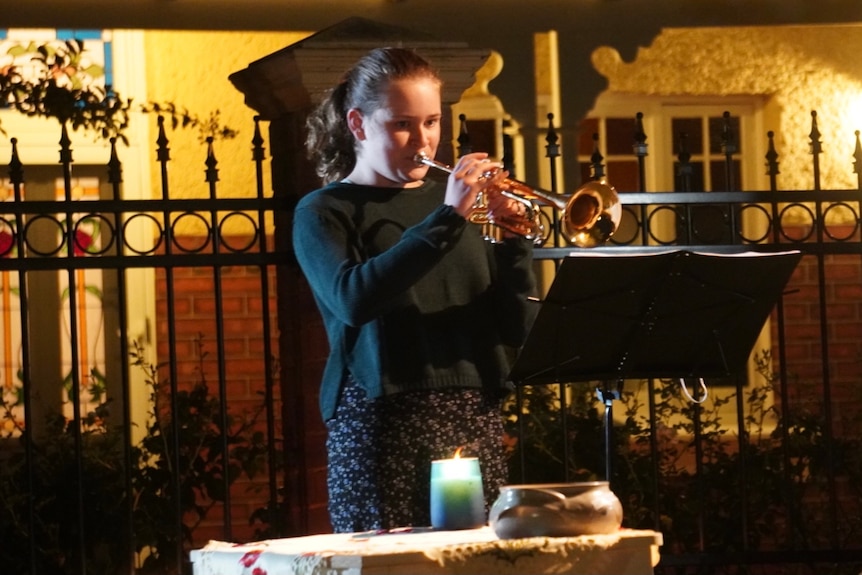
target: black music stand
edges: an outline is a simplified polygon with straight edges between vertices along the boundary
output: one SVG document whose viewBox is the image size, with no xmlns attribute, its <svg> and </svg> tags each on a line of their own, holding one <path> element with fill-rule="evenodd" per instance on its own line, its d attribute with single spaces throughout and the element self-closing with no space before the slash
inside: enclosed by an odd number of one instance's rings
<svg viewBox="0 0 862 575">
<path fill-rule="evenodd" d="M 602 380 L 606 385 L 596 391 L 605 405 L 606 477 L 610 482 L 612 399 L 618 399 L 624 379 L 726 377 L 744 372 L 753 344 L 801 257 L 800 251 L 765 253 L 746 252 L 731 254 L 705 253 L 681 250 L 638 254 L 587 251 L 564 258 L 508 377 L 516 386 Z"/>
</svg>

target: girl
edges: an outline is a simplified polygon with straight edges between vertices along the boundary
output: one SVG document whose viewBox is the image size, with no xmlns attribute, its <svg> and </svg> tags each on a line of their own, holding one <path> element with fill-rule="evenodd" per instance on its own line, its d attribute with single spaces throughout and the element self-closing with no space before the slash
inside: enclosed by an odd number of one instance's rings
<svg viewBox="0 0 862 575">
<path fill-rule="evenodd" d="M 308 150 L 325 185 L 301 199 L 295 211 L 293 237 L 297 259 L 310 285 L 326 329 L 330 350 L 320 390 L 320 409 L 327 428 L 329 512 L 336 533 L 429 525 L 430 461 L 451 457 L 460 446 L 465 456 L 479 457 L 487 509 L 507 479 L 500 402 L 508 392 L 509 353 L 523 342 L 535 311 L 527 299 L 535 290 L 531 241 L 513 236 L 496 245 L 483 240 L 480 228 L 466 221 L 479 192 L 500 182 L 508 173 L 482 153 L 467 154 L 458 161 L 445 184 L 425 179 L 429 168 L 414 161 L 418 152 L 434 158 L 441 136 L 441 80 L 429 63 L 409 49 L 384 48 L 371 51 L 351 68 L 308 119 Z M 496 194 L 490 208 L 500 215 L 517 213 L 518 204 Z"/>
</svg>

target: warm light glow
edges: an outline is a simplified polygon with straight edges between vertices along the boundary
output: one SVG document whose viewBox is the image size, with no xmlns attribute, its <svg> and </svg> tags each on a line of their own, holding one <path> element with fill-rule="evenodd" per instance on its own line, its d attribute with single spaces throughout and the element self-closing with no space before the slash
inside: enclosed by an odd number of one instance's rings
<svg viewBox="0 0 862 575">
<path fill-rule="evenodd" d="M 463 448 L 462 447 L 458 447 L 460 448 L 457 448 L 453 458 L 456 459 L 460 459 L 460 455 Z"/>
<path fill-rule="evenodd" d="M 862 92 L 851 92 L 847 96 L 846 102 L 842 102 L 843 104 L 840 121 L 843 127 L 852 131 L 862 130 Z"/>
</svg>

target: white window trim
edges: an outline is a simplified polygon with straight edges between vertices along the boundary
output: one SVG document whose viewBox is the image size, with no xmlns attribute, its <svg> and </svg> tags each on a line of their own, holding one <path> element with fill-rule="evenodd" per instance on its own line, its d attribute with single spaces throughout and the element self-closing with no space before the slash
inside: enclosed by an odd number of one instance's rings
<svg viewBox="0 0 862 575">
<path fill-rule="evenodd" d="M 766 190 L 769 182 L 764 165 L 768 143 L 763 119 L 764 99 L 760 97 L 730 97 L 708 98 L 636 96 L 613 94 L 603 94 L 597 100 L 593 108 L 588 114 L 588 118 L 631 118 L 633 127 L 637 113 L 642 113 L 644 131 L 647 137 L 648 154 L 645 159 L 646 191 L 672 191 L 674 182 L 673 162 L 661 161 L 668 158 L 676 159 L 677 151 L 672 149 L 671 113 L 676 117 L 685 116 L 721 115 L 725 111 L 739 118 L 743 137 L 742 148 L 745 153 L 734 156 L 741 162 L 742 186 L 745 191 Z M 603 122 L 600 126 L 599 141 L 600 149 L 607 159 L 604 146 Z"/>
</svg>

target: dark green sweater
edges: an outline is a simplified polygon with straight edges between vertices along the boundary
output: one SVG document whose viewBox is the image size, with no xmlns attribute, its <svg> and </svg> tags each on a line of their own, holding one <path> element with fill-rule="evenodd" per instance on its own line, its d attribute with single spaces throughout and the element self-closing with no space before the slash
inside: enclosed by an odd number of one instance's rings
<svg viewBox="0 0 862 575">
<path fill-rule="evenodd" d="M 527 298 L 535 293 L 531 242 L 516 237 L 496 245 L 482 239 L 479 226 L 471 224 L 444 203 L 443 184 L 431 181 L 416 189 L 376 188 L 336 182 L 305 196 L 297 206 L 294 218 L 293 239 L 297 259 L 312 289 L 326 329 L 330 350 L 320 391 L 320 407 L 324 421 L 333 416 L 341 383 L 349 371 L 370 398 L 407 390 L 452 387 L 482 387 L 500 394 L 507 388 L 510 350 L 522 344 L 537 309 Z"/>
</svg>

